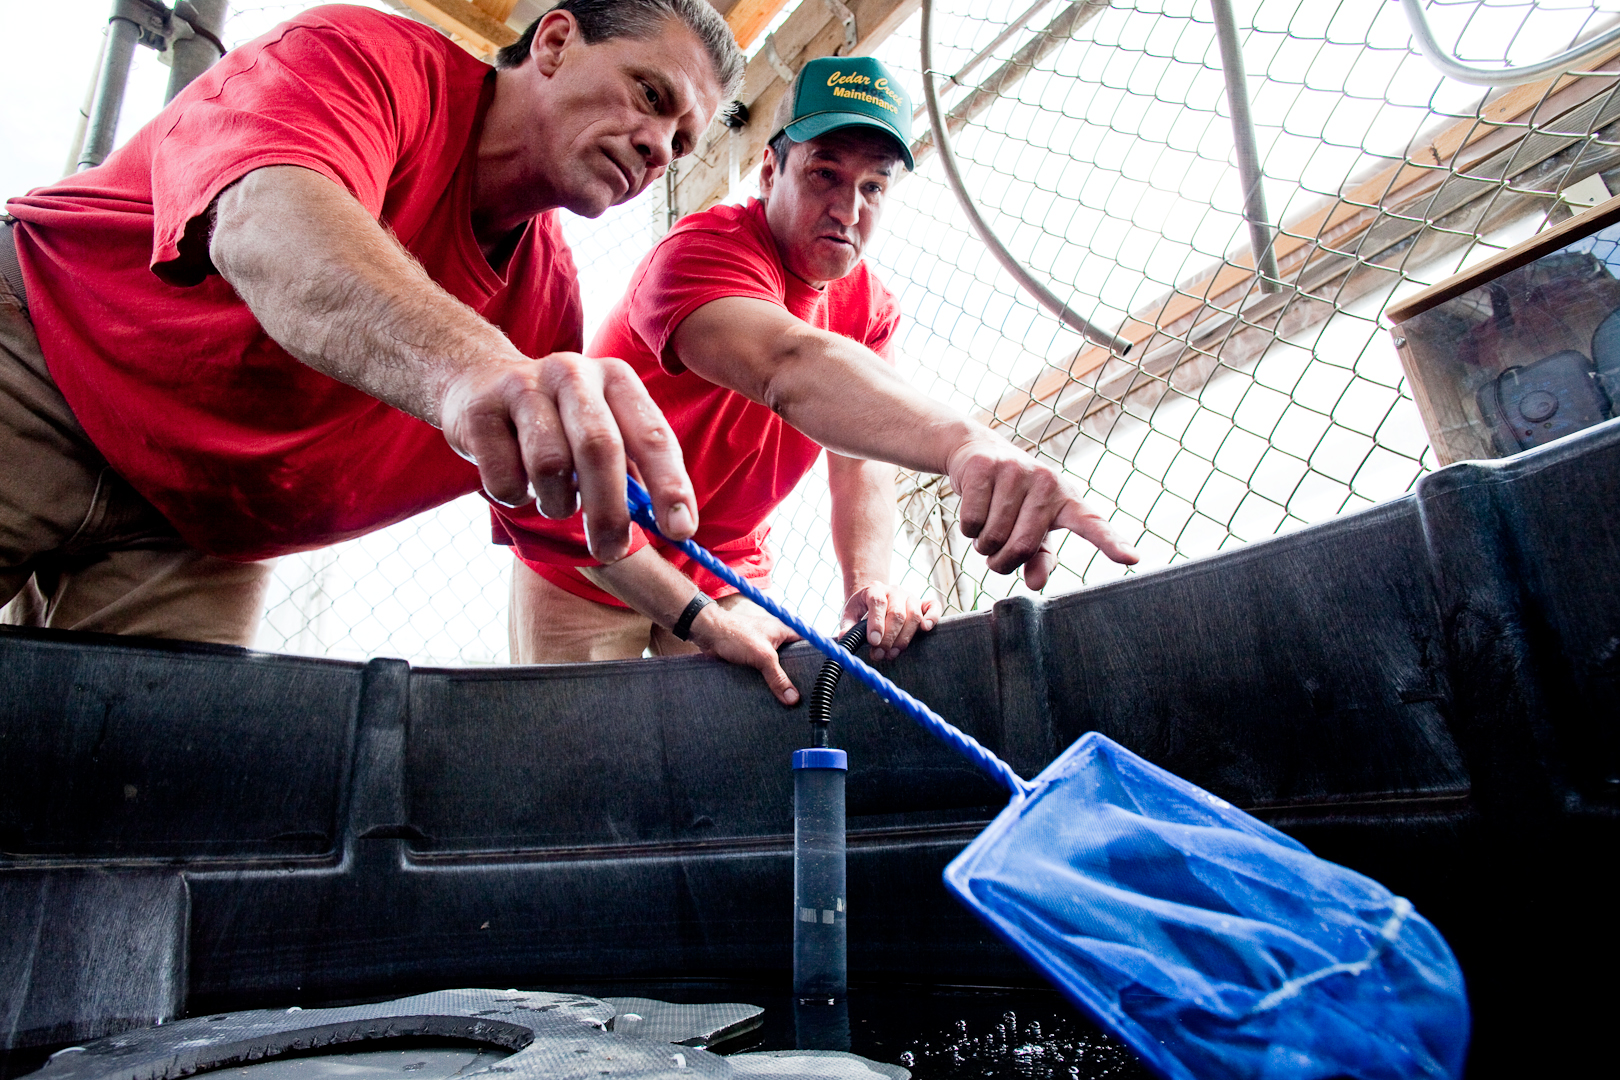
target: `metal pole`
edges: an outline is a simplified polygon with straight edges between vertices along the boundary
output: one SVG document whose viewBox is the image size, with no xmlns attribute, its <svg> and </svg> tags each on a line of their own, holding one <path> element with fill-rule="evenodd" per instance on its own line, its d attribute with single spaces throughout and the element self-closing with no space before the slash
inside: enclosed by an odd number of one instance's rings
<svg viewBox="0 0 1620 1080">
<path fill-rule="evenodd" d="M 77 167 L 79 171 L 101 164 L 112 150 L 130 69 L 140 30 L 136 23 L 123 15 L 120 4 L 115 1 L 107 29 L 104 52 L 86 125 L 86 137 L 78 158 Z"/>
<path fill-rule="evenodd" d="M 94 102 L 105 53 L 105 44 L 106 28 L 103 26 L 103 39 L 97 43 L 96 50 L 95 64 L 90 78 L 86 85 L 83 99 L 76 124 L 72 143 L 63 168 L 63 176 L 71 175 L 78 170 L 79 157 L 85 142 L 89 114 Z"/>
<path fill-rule="evenodd" d="M 931 26 L 932 0 L 922 0 L 921 52 L 924 96 L 936 147 L 947 181 L 963 211 L 987 248 L 1014 280 L 1064 323 L 1087 339 L 1121 357 L 1129 353 L 1134 343 L 1094 325 L 1074 311 L 1041 283 L 1012 255 L 983 218 L 961 179 L 956 160 L 950 146 L 945 122 L 938 104 L 935 81 L 938 76 L 931 63 Z"/>
<path fill-rule="evenodd" d="M 1439 45 L 1427 20 L 1421 0 L 1400 0 L 1419 52 L 1444 76 L 1470 84 L 1501 86 L 1521 85 L 1551 74 L 1577 71 L 1580 64 L 1600 60 L 1605 52 L 1620 41 L 1620 26 L 1612 27 L 1594 38 L 1578 44 L 1563 52 L 1535 63 L 1512 67 L 1490 68 L 1463 63 L 1454 54 Z"/>
<path fill-rule="evenodd" d="M 950 76 L 948 81 L 954 85 L 960 85 L 963 78 L 1015 34 L 1024 29 L 1037 13 L 1049 5 L 1054 0 L 1037 0 L 1033 5 L 1008 24 L 998 36 L 976 54 L 954 75 Z M 924 110 L 918 110 L 919 114 Z"/>
<path fill-rule="evenodd" d="M 224 51 L 222 38 L 229 0 L 182 0 L 175 5 L 173 17 L 178 31 L 170 46 L 172 65 L 165 101 L 170 101 L 193 80 L 220 59 Z"/>
<path fill-rule="evenodd" d="M 1230 0 L 1210 0 L 1221 56 L 1240 178 L 1244 191 L 1244 214 L 1247 221 L 1255 268 L 1262 293 L 1273 293 L 1282 289 L 1263 190 L 1263 176 L 1256 146 L 1243 57 Z"/>
</svg>

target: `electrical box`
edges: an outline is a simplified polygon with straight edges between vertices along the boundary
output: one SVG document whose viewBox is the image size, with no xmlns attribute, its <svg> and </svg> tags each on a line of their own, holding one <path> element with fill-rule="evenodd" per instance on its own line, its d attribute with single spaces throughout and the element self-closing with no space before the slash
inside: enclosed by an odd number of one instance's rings
<svg viewBox="0 0 1620 1080">
<path fill-rule="evenodd" d="M 1439 464 L 1512 455 L 1620 415 L 1620 197 L 1616 197 L 1386 309 L 1397 349 Z"/>
</svg>

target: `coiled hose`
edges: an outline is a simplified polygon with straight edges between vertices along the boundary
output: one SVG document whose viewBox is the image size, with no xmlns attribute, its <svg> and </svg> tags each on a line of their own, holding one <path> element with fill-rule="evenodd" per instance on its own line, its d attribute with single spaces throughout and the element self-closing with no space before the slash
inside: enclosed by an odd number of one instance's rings
<svg viewBox="0 0 1620 1080">
<path fill-rule="evenodd" d="M 813 727 L 816 746 L 825 747 L 829 745 L 830 712 L 833 695 L 843 673 L 843 666 L 836 660 L 829 658 L 821 665 L 809 697 L 809 720 Z M 842 648 L 852 653 L 864 644 L 866 637 L 866 623 L 862 619 L 837 641 Z"/>
</svg>

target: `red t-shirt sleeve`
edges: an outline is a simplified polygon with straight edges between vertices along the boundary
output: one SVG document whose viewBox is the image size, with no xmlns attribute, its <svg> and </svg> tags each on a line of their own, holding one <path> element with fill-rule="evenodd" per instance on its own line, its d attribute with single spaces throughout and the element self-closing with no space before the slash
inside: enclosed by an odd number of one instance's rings
<svg viewBox="0 0 1620 1080">
<path fill-rule="evenodd" d="M 673 234 L 660 243 L 642 273 L 628 304 L 629 324 L 668 373 L 678 374 L 686 370 L 670 346 L 670 340 L 681 322 L 698 308 L 714 300 L 730 297 L 757 298 L 782 307 L 783 285 L 780 266 L 774 258 L 768 259 L 752 245 L 740 245 L 736 234 L 720 234 L 694 229 Z"/>
<path fill-rule="evenodd" d="M 152 270 L 173 284 L 196 284 L 210 271 L 197 229 L 183 249 L 188 228 L 202 216 L 221 190 L 257 167 L 292 164 L 313 170 L 346 188 L 375 218 L 382 215 L 389 179 L 396 164 L 427 129 L 429 91 L 398 84 L 403 73 L 432 82 L 436 73 L 429 56 L 387 16 L 353 10 L 343 21 L 358 24 L 348 34 L 321 22 L 289 25 L 275 38 L 249 46 L 250 55 L 232 63 L 157 132 L 151 169 L 154 217 Z"/>
</svg>

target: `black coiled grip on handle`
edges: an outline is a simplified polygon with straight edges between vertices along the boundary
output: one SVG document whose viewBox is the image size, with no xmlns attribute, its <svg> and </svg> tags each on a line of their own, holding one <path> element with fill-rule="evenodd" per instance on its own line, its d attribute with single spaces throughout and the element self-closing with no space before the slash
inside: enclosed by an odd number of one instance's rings
<svg viewBox="0 0 1620 1080">
<path fill-rule="evenodd" d="M 821 665 L 809 697 L 809 721 L 813 726 L 816 746 L 827 747 L 832 697 L 843 673 L 843 666 L 835 660 L 829 658 Z M 855 625 L 838 640 L 839 646 L 852 653 L 866 641 L 866 624 L 864 620 Z"/>
</svg>

